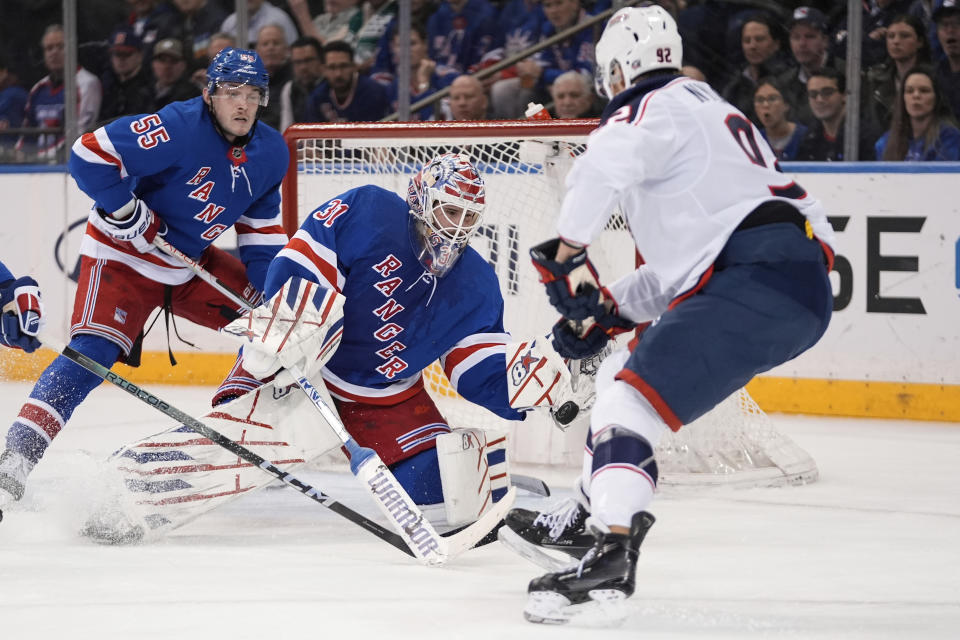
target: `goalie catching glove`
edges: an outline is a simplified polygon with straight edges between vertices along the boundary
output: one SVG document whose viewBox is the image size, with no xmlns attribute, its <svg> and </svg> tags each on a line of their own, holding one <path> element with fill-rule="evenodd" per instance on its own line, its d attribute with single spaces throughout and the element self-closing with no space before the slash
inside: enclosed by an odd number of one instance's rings
<svg viewBox="0 0 960 640">
<path fill-rule="evenodd" d="M 511 407 L 519 410 L 548 409 L 556 425 L 565 430 L 579 413 L 590 408 L 595 398 L 595 391 L 591 380 L 586 380 L 581 374 L 574 383 L 568 365 L 552 347 L 547 338 L 538 338 L 532 341 L 506 344 L 508 390 Z"/>
<path fill-rule="evenodd" d="M 299 277 L 291 277 L 266 304 L 246 313 L 226 326 L 222 331 L 243 339 L 243 366 L 249 373 L 262 380 L 276 373 L 282 368 L 298 367 L 308 376 L 320 369 L 335 352 L 342 336 L 344 297 L 335 291 Z"/>
</svg>

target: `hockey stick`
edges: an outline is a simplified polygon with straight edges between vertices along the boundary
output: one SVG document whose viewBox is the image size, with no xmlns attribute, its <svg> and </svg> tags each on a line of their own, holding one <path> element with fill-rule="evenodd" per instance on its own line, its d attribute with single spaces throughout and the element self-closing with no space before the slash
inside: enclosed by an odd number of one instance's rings
<svg viewBox="0 0 960 640">
<path fill-rule="evenodd" d="M 288 371 L 330 428 L 339 438 L 349 453 L 351 471 L 361 482 L 383 513 L 394 526 L 415 556 L 428 565 L 441 565 L 472 547 L 482 540 L 493 530 L 513 504 L 517 488 L 511 487 L 506 494 L 473 524 L 444 536 L 440 536 L 379 457 L 372 449 L 361 447 L 348 433 L 336 413 L 324 401 L 320 393 L 297 367 L 289 367 Z M 158 236 L 152 241 L 160 250 L 180 260 L 198 276 L 242 308 L 253 310 L 252 304 L 246 300 L 196 262 Z"/>
<path fill-rule="evenodd" d="M 287 369 L 333 431 L 334 431 L 349 453 L 351 471 L 361 482 L 383 513 L 400 533 L 418 559 L 429 565 L 441 565 L 474 546 L 493 530 L 513 504 L 516 494 L 516 487 L 511 487 L 508 492 L 474 523 L 449 536 L 440 536 L 373 449 L 362 447 L 349 435 L 336 413 L 327 406 L 320 393 L 296 366 Z"/>
<path fill-rule="evenodd" d="M 291 474 L 280 469 L 256 453 L 237 443 L 159 398 L 146 390 L 123 378 L 109 369 L 67 345 L 47 335 L 39 335 L 40 341 L 88 371 L 125 391 L 168 416 L 189 427 L 196 432 L 248 462 L 260 468 L 293 487 L 303 494 L 370 532 L 408 555 L 415 556 L 402 537 L 390 531 L 373 521 L 347 507 L 314 487 L 305 483 Z"/>
</svg>

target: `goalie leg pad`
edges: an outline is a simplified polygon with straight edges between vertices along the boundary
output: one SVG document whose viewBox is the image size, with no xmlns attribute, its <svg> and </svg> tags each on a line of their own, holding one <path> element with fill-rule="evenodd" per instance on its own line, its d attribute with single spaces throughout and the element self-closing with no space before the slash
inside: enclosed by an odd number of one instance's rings
<svg viewBox="0 0 960 640">
<path fill-rule="evenodd" d="M 104 495 L 85 529 L 86 535 L 104 542 L 129 542 L 128 530 L 141 527 L 148 539 L 157 537 L 239 497 L 273 482 L 275 478 L 184 426 L 178 426 L 126 446 L 111 456 L 106 465 Z M 315 412 L 305 395 L 267 385 L 201 416 L 200 421 L 261 456 L 281 469 L 290 471 L 340 445 L 339 439 L 328 429 L 317 425 Z"/>
<path fill-rule="evenodd" d="M 502 432 L 488 432 L 478 429 L 456 429 L 452 432 L 436 437 L 436 444 L 447 522 L 452 527 L 476 521 L 495 502 L 494 491 L 501 496 L 505 494 L 509 486 L 509 474 L 506 456 L 506 434 Z"/>
</svg>

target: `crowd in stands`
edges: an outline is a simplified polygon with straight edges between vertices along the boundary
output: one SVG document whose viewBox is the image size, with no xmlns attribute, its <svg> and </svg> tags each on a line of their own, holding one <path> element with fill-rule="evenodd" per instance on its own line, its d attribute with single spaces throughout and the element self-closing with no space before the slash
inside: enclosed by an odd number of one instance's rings
<svg viewBox="0 0 960 640">
<path fill-rule="evenodd" d="M 246 46 L 257 50 L 271 75 L 269 101 L 261 120 L 281 130 L 296 122 L 377 121 L 398 110 L 398 0 L 248 0 L 249 42 L 238 43 L 234 0 L 87 0 L 79 6 L 76 84 L 80 134 L 122 115 L 156 111 L 170 102 L 201 95 L 208 60 L 225 46 Z M 576 31 L 576 26 L 611 7 L 611 0 L 412 0 L 409 76 L 411 104 L 447 89 L 448 96 L 414 110 L 411 120 L 523 119 L 528 102 L 545 103 L 556 118 L 595 118 L 604 106 L 593 90 L 594 46 L 603 24 Z M 844 125 L 848 110 L 846 2 L 834 0 L 656 0 L 676 17 L 684 42 L 683 74 L 705 81 L 753 120 L 782 160 L 844 160 Z M 960 160 L 960 0 L 863 0 L 859 160 Z M 56 1 L 0 2 L 0 160 L 58 162 L 64 159 L 63 120 L 64 36 Z M 571 28 L 568 36 L 493 74 L 474 74 Z"/>
</svg>

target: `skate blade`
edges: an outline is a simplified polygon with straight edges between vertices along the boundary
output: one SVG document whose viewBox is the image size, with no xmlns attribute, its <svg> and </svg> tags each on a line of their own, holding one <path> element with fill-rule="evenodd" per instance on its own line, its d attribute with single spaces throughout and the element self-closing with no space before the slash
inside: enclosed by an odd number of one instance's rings
<svg viewBox="0 0 960 640">
<path fill-rule="evenodd" d="M 627 596 L 619 590 L 606 589 L 588 591 L 589 600 L 576 604 L 571 604 L 568 598 L 556 592 L 542 591 L 530 593 L 527 604 L 523 612 L 524 618 L 529 622 L 541 624 L 568 624 L 593 628 L 612 627 L 621 625 L 630 613 L 626 602 Z"/>
<path fill-rule="evenodd" d="M 578 561 L 565 554 L 565 559 L 558 558 L 526 540 L 505 525 L 498 530 L 498 539 L 507 547 L 517 554 L 538 566 L 552 573 L 566 570 L 576 565 Z"/>
</svg>

